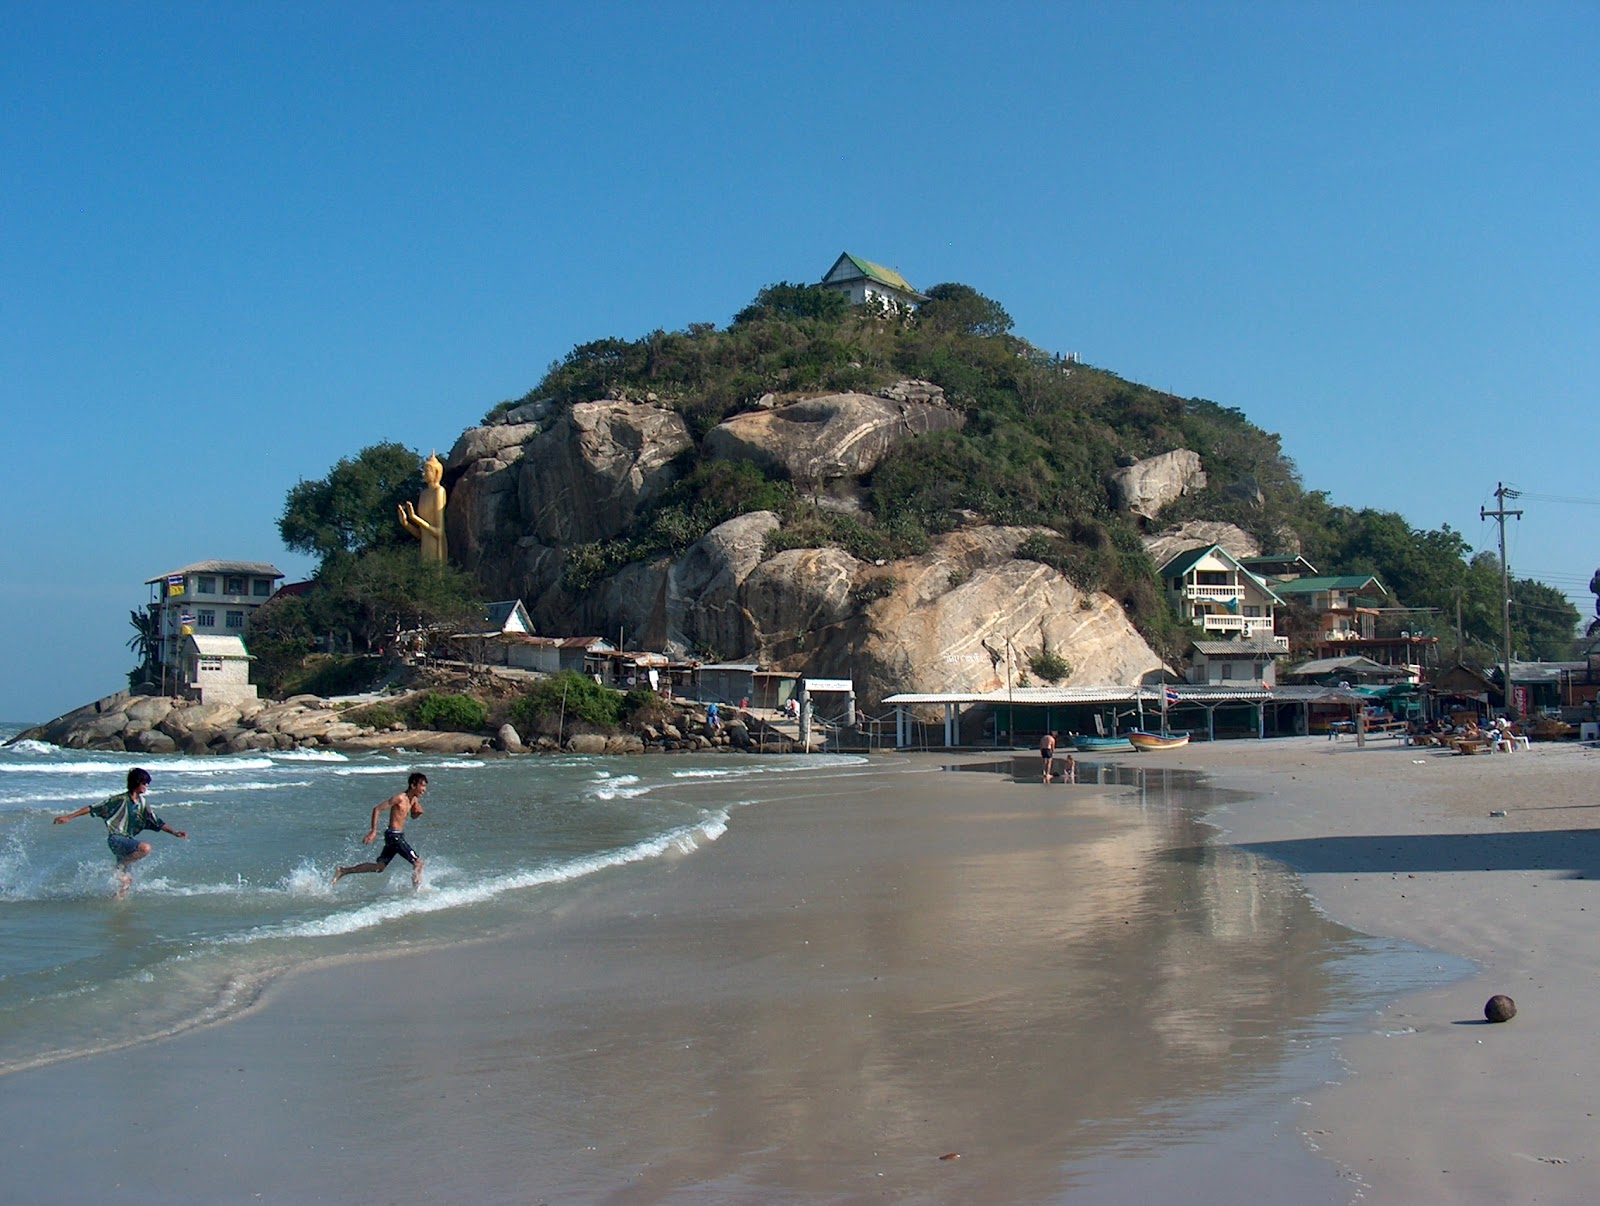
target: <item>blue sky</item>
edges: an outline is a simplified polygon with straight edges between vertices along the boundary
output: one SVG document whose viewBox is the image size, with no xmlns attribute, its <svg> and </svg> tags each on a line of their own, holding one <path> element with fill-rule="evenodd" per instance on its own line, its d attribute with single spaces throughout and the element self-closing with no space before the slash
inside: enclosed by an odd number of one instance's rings
<svg viewBox="0 0 1600 1206">
<path fill-rule="evenodd" d="M 1592 614 L 1586 583 L 1600 559 L 1600 491 L 1589 468 L 1597 359 L 1600 9 L 1581 5 L 1369 4 L 585 4 L 35 4 L 0 0 L 0 377 L 12 502 L 0 596 L 0 719 L 41 720 L 123 685 L 129 610 L 145 603 L 147 577 L 204 557 L 271 561 L 296 578 L 311 567 L 281 547 L 275 526 L 288 488 L 380 439 L 443 450 L 497 402 L 522 395 L 577 342 L 727 320 L 769 282 L 815 280 L 843 249 L 895 267 L 917 286 L 959 280 L 1004 303 L 1023 337 L 1152 386 L 1237 407 L 1283 440 L 1307 484 L 1344 504 L 1399 510 L 1418 528 L 1450 524 L 1483 549 L 1496 534 L 1478 515 L 1500 480 L 1525 491 L 1509 533 L 1512 571 L 1551 583 Z"/>
</svg>

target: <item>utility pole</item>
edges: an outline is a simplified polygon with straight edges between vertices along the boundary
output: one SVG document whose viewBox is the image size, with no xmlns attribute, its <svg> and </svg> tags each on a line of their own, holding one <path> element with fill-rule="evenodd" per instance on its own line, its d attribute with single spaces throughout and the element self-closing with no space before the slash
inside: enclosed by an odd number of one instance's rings
<svg viewBox="0 0 1600 1206">
<path fill-rule="evenodd" d="M 1498 483 L 1495 493 L 1498 507 L 1492 512 L 1480 506 L 1480 521 L 1492 517 L 1497 519 L 1499 532 L 1499 554 L 1502 582 L 1503 684 L 1505 711 L 1510 714 L 1512 709 L 1511 655 L 1509 575 L 1505 539 L 1505 520 L 1509 515 L 1520 519 L 1522 510 L 1506 510 L 1505 505 L 1506 500 L 1520 497 L 1520 492 Z"/>
</svg>

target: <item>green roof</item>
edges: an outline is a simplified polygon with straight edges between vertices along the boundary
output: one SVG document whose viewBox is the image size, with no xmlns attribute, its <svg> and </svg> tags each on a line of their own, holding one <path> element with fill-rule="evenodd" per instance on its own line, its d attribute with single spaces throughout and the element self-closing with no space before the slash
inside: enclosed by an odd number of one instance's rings
<svg viewBox="0 0 1600 1206">
<path fill-rule="evenodd" d="M 1306 577 L 1273 583 L 1274 588 L 1280 595 L 1300 595 L 1331 591 L 1360 591 L 1373 584 L 1385 596 L 1388 592 L 1374 575 L 1331 575 L 1327 576 Z"/>
<path fill-rule="evenodd" d="M 902 277 L 898 272 L 846 252 L 840 257 L 849 261 L 866 277 L 888 287 L 901 291 L 916 298 L 925 300 L 923 296 Z"/>
</svg>

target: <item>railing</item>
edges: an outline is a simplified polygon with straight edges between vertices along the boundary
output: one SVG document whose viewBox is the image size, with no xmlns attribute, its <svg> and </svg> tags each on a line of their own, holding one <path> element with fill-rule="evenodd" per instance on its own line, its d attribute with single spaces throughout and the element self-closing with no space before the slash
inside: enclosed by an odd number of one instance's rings
<svg viewBox="0 0 1600 1206">
<path fill-rule="evenodd" d="M 1185 585 L 1184 592 L 1186 597 L 1193 599 L 1222 600 L 1235 600 L 1243 597 L 1243 589 L 1236 585 L 1207 585 L 1190 583 Z"/>
<path fill-rule="evenodd" d="M 1242 632 L 1250 622 L 1244 617 L 1209 614 L 1197 618 L 1206 630 L 1215 631 Z"/>
</svg>

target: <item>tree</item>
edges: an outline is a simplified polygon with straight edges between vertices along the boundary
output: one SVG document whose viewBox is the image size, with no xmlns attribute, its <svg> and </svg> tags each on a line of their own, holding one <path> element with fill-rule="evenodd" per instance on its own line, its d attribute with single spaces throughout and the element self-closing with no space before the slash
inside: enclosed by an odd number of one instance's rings
<svg viewBox="0 0 1600 1206">
<path fill-rule="evenodd" d="M 955 283 L 942 283 L 927 290 L 928 300 L 920 306 L 917 312 L 918 321 L 937 330 L 989 337 L 1005 334 L 1013 327 L 1013 320 L 1000 303 L 986 297 L 967 285 Z"/>
<path fill-rule="evenodd" d="M 796 284 L 781 282 L 762 288 L 754 301 L 735 316 L 734 326 L 765 319 L 813 319 L 836 320 L 843 317 L 849 310 L 849 299 L 841 292 L 816 285 Z"/>
<path fill-rule="evenodd" d="M 407 547 L 373 549 L 355 556 L 338 556 L 325 563 L 318 575 L 318 588 L 310 598 L 310 612 L 316 631 L 347 631 L 354 645 L 368 652 L 385 645 L 397 632 L 438 626 L 459 629 L 482 622 L 483 608 L 473 578 L 451 566 L 422 562 L 413 549 Z"/>
<path fill-rule="evenodd" d="M 134 609 L 130 611 L 130 623 L 136 633 L 127 641 L 127 647 L 135 652 L 138 658 L 137 672 L 141 672 L 153 664 L 159 636 L 155 612 Z"/>
<path fill-rule="evenodd" d="M 354 459 L 341 459 L 323 480 L 301 481 L 289 490 L 278 528 L 285 545 L 291 549 L 320 557 L 324 563 L 340 554 L 358 554 L 410 541 L 397 522 L 397 509 L 402 501 L 416 500 L 421 484 L 419 455 L 401 443 L 385 442 L 364 448 Z"/>
</svg>

